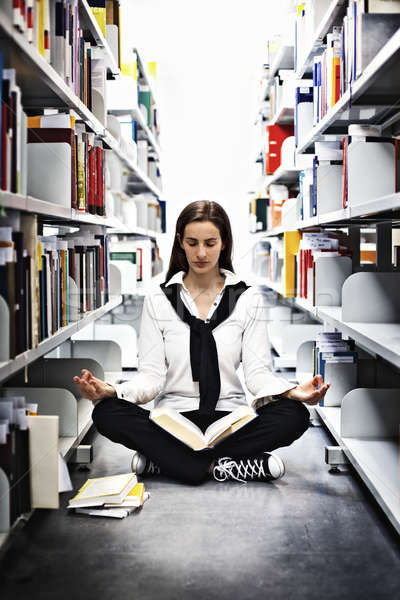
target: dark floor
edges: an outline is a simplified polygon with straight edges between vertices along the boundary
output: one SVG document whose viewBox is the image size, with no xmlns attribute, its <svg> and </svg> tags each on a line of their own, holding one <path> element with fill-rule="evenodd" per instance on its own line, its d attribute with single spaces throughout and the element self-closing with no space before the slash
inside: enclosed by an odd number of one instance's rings
<svg viewBox="0 0 400 600">
<path fill-rule="evenodd" d="M 400 554 L 398 538 L 351 469 L 336 475 L 329 474 L 324 461 L 324 444 L 333 443 L 322 427 L 313 427 L 290 447 L 277 451 L 286 462 L 287 474 L 277 483 L 218 483 L 210 481 L 199 487 L 190 487 L 159 478 L 145 480 L 152 497 L 141 510 L 122 520 L 102 519 L 67 513 L 65 506 L 72 493 L 62 494 L 62 508 L 57 511 L 36 511 L 28 523 L 13 536 L 12 542 L 0 565 L 0 600 L 69 600 L 76 598 L 88 600 L 129 599 L 219 599 L 223 598 L 285 600 L 394 599 L 400 597 Z M 91 477 L 129 471 L 131 452 L 94 434 L 95 459 L 91 469 Z M 73 470 L 72 477 L 76 489 L 86 480 L 88 473 Z"/>
</svg>

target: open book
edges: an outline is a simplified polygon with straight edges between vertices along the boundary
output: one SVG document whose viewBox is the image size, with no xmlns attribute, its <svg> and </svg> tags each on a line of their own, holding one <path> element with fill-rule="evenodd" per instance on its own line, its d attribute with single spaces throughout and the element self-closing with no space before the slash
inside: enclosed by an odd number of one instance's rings
<svg viewBox="0 0 400 600">
<path fill-rule="evenodd" d="M 255 410 L 251 407 L 247 405 L 243 405 L 211 424 L 206 430 L 204 434 L 199 428 L 182 414 L 168 407 L 162 407 L 151 410 L 150 419 L 162 428 L 181 441 L 196 451 L 212 448 L 227 437 L 244 426 L 258 416 Z"/>
</svg>

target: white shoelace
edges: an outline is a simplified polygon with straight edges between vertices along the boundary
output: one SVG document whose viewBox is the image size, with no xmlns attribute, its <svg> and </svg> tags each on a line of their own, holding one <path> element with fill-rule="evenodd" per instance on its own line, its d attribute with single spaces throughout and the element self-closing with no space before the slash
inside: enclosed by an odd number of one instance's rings
<svg viewBox="0 0 400 600">
<path fill-rule="evenodd" d="M 214 476 L 218 481 L 224 481 L 229 478 L 231 478 L 237 481 L 245 483 L 247 478 L 255 479 L 262 477 L 264 480 L 267 476 L 264 470 L 264 459 L 248 459 L 245 461 L 242 460 L 238 461 L 234 460 L 229 457 L 224 457 L 219 459 L 213 470 Z M 245 479 L 241 479 L 242 476 Z"/>
</svg>

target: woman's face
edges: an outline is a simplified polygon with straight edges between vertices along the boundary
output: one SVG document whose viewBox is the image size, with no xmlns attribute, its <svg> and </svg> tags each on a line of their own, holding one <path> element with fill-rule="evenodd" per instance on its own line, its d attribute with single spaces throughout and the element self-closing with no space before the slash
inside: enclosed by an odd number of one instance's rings
<svg viewBox="0 0 400 600">
<path fill-rule="evenodd" d="M 183 240 L 180 240 L 179 234 L 177 234 L 181 247 L 184 249 L 189 266 L 197 273 L 204 273 L 212 270 L 218 265 L 220 253 L 224 246 L 222 242 L 219 230 L 211 221 L 196 222 L 198 221 L 187 224 L 184 231 Z"/>
</svg>

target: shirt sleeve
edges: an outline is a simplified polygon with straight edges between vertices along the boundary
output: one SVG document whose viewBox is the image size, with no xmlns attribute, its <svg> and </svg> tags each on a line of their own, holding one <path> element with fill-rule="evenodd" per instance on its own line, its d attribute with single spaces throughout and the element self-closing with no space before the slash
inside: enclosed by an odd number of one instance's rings
<svg viewBox="0 0 400 600">
<path fill-rule="evenodd" d="M 164 342 L 158 319 L 156 317 L 152 301 L 149 294 L 144 300 L 140 328 L 140 333 L 138 343 L 138 374 L 133 380 L 119 384 L 114 385 L 118 398 L 137 404 L 143 404 L 152 401 L 163 389 L 165 385 L 167 368 L 165 357 Z"/>
<path fill-rule="evenodd" d="M 271 348 L 268 333 L 269 312 L 264 293 L 256 291 L 249 295 L 246 321 L 242 339 L 242 360 L 244 379 L 247 388 L 254 398 L 251 402 L 252 407 L 257 408 L 274 400 L 273 396 L 281 394 L 296 386 L 285 379 L 274 374 L 272 370 L 272 363 Z"/>
</svg>

